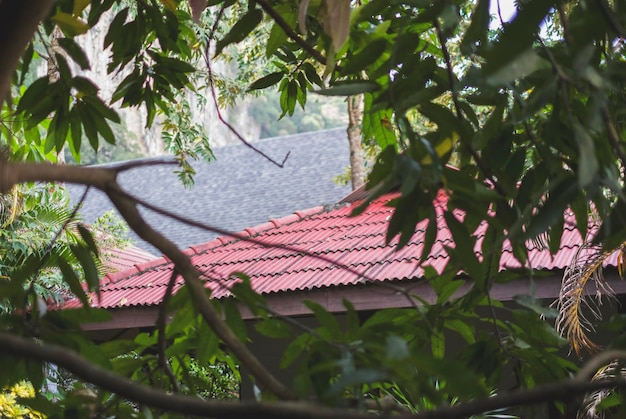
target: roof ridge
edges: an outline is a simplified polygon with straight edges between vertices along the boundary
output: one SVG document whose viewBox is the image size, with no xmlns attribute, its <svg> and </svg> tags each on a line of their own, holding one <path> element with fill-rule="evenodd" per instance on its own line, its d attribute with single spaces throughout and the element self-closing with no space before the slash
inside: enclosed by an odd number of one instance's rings
<svg viewBox="0 0 626 419">
<path fill-rule="evenodd" d="M 278 218 L 273 218 L 266 222 L 253 227 L 250 227 L 235 233 L 221 236 L 208 242 L 199 245 L 189 246 L 195 255 L 199 255 L 221 246 L 240 240 L 245 240 L 255 236 L 263 232 L 300 221 L 308 217 L 324 212 L 325 206 L 317 206 L 308 209 L 295 211 L 294 213 Z"/>
</svg>

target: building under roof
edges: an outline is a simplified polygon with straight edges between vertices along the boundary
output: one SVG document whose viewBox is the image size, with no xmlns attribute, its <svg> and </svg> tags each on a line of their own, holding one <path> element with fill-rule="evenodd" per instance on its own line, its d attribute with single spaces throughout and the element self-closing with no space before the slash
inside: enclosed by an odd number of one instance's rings
<svg viewBox="0 0 626 419">
<path fill-rule="evenodd" d="M 393 209 L 387 204 L 398 194 L 387 194 L 376 200 L 357 216 L 350 216 L 361 195 L 358 191 L 334 206 L 317 206 L 282 217 L 273 219 L 230 236 L 223 236 L 188 248 L 185 252 L 203 276 L 213 298 L 229 298 L 231 286 L 241 279 L 233 273 L 242 272 L 249 276 L 252 288 L 263 295 L 272 312 L 287 316 L 298 316 L 301 323 L 315 327 L 310 310 L 304 303 L 305 299 L 316 302 L 344 322 L 346 310 L 345 298 L 363 317 L 379 309 L 413 307 L 418 302 L 409 295 L 416 295 L 421 300 L 435 304 L 438 295 L 425 276 L 427 272 L 438 276 L 448 267 L 449 257 L 445 247 L 455 247 L 443 215 L 447 199 L 441 193 L 436 203 L 437 236 L 429 254 L 420 262 L 426 231 L 424 223 L 418 223 L 413 238 L 399 251 L 395 251 L 396 239 L 386 245 L 386 232 Z M 93 295 L 89 300 L 93 306 L 106 309 L 112 317 L 108 321 L 81 325 L 96 340 L 105 340 L 111 337 L 124 335 L 131 337 L 139 331 L 153 330 L 157 321 L 158 311 L 173 270 L 173 264 L 165 258 L 158 258 L 106 276 L 101 280 L 100 301 Z M 528 242 L 529 256 L 528 266 L 521 266 L 505 242 L 500 257 L 499 270 L 515 270 L 519 275 L 507 282 L 493 284 L 490 293 L 491 297 L 506 303 L 519 295 L 532 294 L 538 298 L 552 301 L 559 296 L 563 272 L 581 248 L 583 241 L 573 222 L 573 214 L 567 213 L 560 249 L 553 255 L 539 243 Z M 241 307 L 242 317 L 248 321 L 249 347 L 266 366 L 276 371 L 284 382 L 291 382 L 293 371 L 279 369 L 285 343 L 259 335 L 254 329 L 254 317 L 245 307 Z M 605 276 L 617 294 L 626 294 L 626 282 L 617 280 L 616 269 L 609 269 Z M 241 398 L 252 399 L 254 393 L 252 382 L 242 373 Z M 473 234 L 477 237 L 475 251 L 480 252 L 487 224 L 483 221 Z M 454 292 L 459 295 L 471 289 L 471 281 L 457 281 Z M 78 308 L 82 305 L 77 298 L 66 302 L 65 308 Z M 617 257 L 616 253 L 605 261 L 610 268 L 617 265 Z M 183 285 L 182 278 L 178 276 L 174 289 L 176 293 Z M 462 220 L 463 214 L 459 211 L 453 211 L 457 219 Z M 463 278 L 461 269 L 453 274 Z"/>
<path fill-rule="evenodd" d="M 342 202 L 332 207 L 318 206 L 245 229 L 233 236 L 219 237 L 200 245 L 192 246 L 186 250 L 193 264 L 203 273 L 214 298 L 229 297 L 229 288 L 239 279 L 232 273 L 243 272 L 249 276 L 253 289 L 265 296 L 272 309 L 280 314 L 292 316 L 310 314 L 302 300 L 306 298 L 317 302 L 332 312 L 344 312 L 343 298 L 349 299 L 357 310 L 365 311 L 394 307 L 408 307 L 415 303 L 401 295 L 401 291 L 415 293 L 426 300 L 435 301 L 435 293 L 424 278 L 426 269 L 441 274 L 448 264 L 449 258 L 444 246 L 454 247 L 452 236 L 443 219 L 445 196 L 436 204 L 438 229 L 435 242 L 428 256 L 420 263 L 425 233 L 424 222 L 417 225 L 415 234 L 404 248 L 395 252 L 396 239 L 387 245 L 385 239 L 387 228 L 393 209 L 386 204 L 395 196 L 388 194 L 375 201 L 361 214 L 351 217 L 351 211 L 359 202 Z M 114 318 L 108 323 L 87 325 L 93 330 L 152 326 L 174 265 L 163 257 L 105 276 L 101 283 L 101 300 L 92 299 L 94 305 L 110 310 Z M 510 300 L 515 295 L 532 293 L 527 272 L 544 273 L 533 285 L 537 298 L 556 298 L 560 288 L 562 273 L 576 254 L 583 241 L 573 222 L 566 222 L 560 249 L 554 256 L 542 244 L 529 242 L 529 266 L 521 266 L 506 243 L 500 257 L 500 270 L 519 270 L 519 279 L 503 284 L 495 284 L 492 292 L 495 299 Z M 478 253 L 486 226 L 484 221 L 476 231 Z M 67 301 L 66 307 L 80 307 L 80 300 Z M 615 267 L 618 258 L 614 254 L 606 263 Z M 615 286 L 618 292 L 626 291 L 621 281 Z M 180 277 L 176 283 L 175 292 L 184 284 Z M 572 221 L 573 215 L 565 214 Z M 458 219 L 463 216 L 457 211 Z"/>
<path fill-rule="evenodd" d="M 217 159 L 210 162 L 197 162 L 193 164 L 196 173 L 194 186 L 189 189 L 184 188 L 171 165 L 141 167 L 121 173 L 119 179 L 121 186 L 130 193 L 152 204 L 193 220 L 231 231 L 237 231 L 290 213 L 296 208 L 306 208 L 336 202 L 350 191 L 350 187 L 336 184 L 332 178 L 344 173 L 349 164 L 349 148 L 345 128 L 333 129 L 265 139 L 254 142 L 254 146 L 279 163 L 289 154 L 283 168 L 278 167 L 242 143 L 213 150 Z M 218 234 L 190 226 L 148 210 L 142 210 L 145 220 L 181 248 L 209 241 Z M 84 220 L 90 223 L 113 207 L 104 193 L 96 190 L 90 190 L 81 211 Z M 82 186 L 68 185 L 72 203 L 78 202 L 84 190 Z M 132 234 L 133 244 L 159 256 L 159 251 Z"/>
</svg>

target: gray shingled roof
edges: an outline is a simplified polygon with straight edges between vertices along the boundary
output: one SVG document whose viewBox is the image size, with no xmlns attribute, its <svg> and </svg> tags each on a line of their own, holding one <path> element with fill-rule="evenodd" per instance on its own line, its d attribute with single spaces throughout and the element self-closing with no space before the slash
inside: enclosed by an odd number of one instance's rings
<svg viewBox="0 0 626 419">
<path fill-rule="evenodd" d="M 282 169 L 272 164 L 243 144 L 228 146 L 214 150 L 216 160 L 208 163 L 198 162 L 193 165 L 196 170 L 195 187 L 186 190 L 173 172 L 175 168 L 170 165 L 140 167 L 120 174 L 120 184 L 129 192 L 150 203 L 194 220 L 236 232 L 294 212 L 320 205 L 335 203 L 350 192 L 350 187 L 335 184 L 331 179 L 344 172 L 349 163 L 349 151 L 345 128 L 327 130 L 259 140 L 253 144 L 275 160 L 281 161 L 289 151 L 290 155 Z M 216 234 L 186 225 L 148 210 L 142 210 L 142 214 L 151 225 L 171 239 L 181 248 L 210 241 Z M 101 191 L 91 190 L 81 212 L 82 218 L 89 223 L 113 207 Z M 68 185 L 72 203 L 77 202 L 82 194 L 83 187 Z M 161 253 L 132 234 L 131 238 L 138 247 L 156 254 Z"/>
</svg>

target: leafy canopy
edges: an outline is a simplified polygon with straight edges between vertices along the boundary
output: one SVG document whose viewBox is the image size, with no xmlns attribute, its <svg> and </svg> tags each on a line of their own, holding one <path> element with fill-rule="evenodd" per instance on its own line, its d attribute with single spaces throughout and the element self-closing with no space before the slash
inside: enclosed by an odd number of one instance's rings
<svg viewBox="0 0 626 419">
<path fill-rule="evenodd" d="M 244 274 L 235 295 L 261 317 L 256 329 L 270 337 L 291 339 L 282 361 L 285 366 L 299 361 L 293 387 L 298 398 L 314 397 L 329 406 L 373 406 L 367 402 L 390 397 L 402 410 L 423 411 L 503 392 L 508 387 L 528 388 L 567 378 L 577 367 L 558 352 L 566 343 L 545 320 L 557 315 L 532 298 L 520 298 L 515 309 L 488 298 L 490 286 L 528 272 L 498 271 L 500 250 L 506 241 L 522 265 L 529 266 L 526 243 L 531 240 L 543 243 L 553 252 L 558 250 L 564 226 L 564 211 L 570 208 L 581 236 L 612 251 L 626 241 L 624 177 L 624 106 L 626 1 L 560 1 L 530 0 L 519 3 L 516 17 L 492 30 L 491 1 L 436 0 L 307 1 L 267 0 L 162 1 L 60 0 L 41 24 L 15 71 L 10 96 L 1 109 L 0 141 L 9 148 L 11 160 L 52 160 L 67 145 L 78 161 L 83 140 L 97 150 L 102 141 L 116 143 L 112 124 L 121 122 L 115 107 L 144 107 L 149 126 L 160 112 L 171 116 L 169 138 L 184 163 L 186 154 L 207 152 L 204 141 L 183 145 L 176 130 L 187 123 L 179 91 L 194 88 L 193 78 L 208 69 L 208 85 L 215 87 L 209 63 L 249 43 L 263 47 L 261 60 L 269 69 L 248 85 L 251 92 L 277 87 L 283 116 L 305 106 L 309 95 L 347 96 L 364 95 L 363 140 L 381 147 L 368 183 L 370 200 L 397 189 L 400 193 L 388 229 L 388 242 L 399 236 L 399 247 L 407 242 L 419 221 L 429 221 L 422 257 L 428 256 L 436 236 L 434 201 L 442 190 L 447 196 L 444 218 L 456 245 L 446 249 L 452 258 L 443 276 L 427 270 L 427 277 L 439 297 L 434 305 L 416 299 L 416 309 L 380 311 L 363 321 L 347 301 L 345 326 L 320 306 L 308 304 L 321 326 L 302 332 L 271 315 L 260 296 L 253 293 Z M 151 334 L 141 333 L 132 341 L 117 340 L 98 346 L 78 333 L 76 314 L 56 312 L 35 320 L 50 331 L 37 336 L 43 343 L 59 343 L 83 353 L 91 362 L 136 380 L 169 390 L 202 393 L 189 367 L 208 369 L 218 361 L 236 369 L 232 342 L 207 324 L 187 301 L 194 293 L 186 289 L 175 296 L 169 307 L 177 310 L 173 322 Z M 81 35 L 100 27 L 107 32 L 102 52 L 108 56 L 106 71 L 116 84 L 111 97 L 105 97 L 95 81 L 82 75 L 90 60 L 81 46 Z M 41 363 L 3 358 L 0 371 L 8 371 L 0 383 L 5 386 L 29 377 L 38 389 L 42 382 Z M 132 416 L 151 412 L 126 404 L 101 390 L 98 407 L 103 413 Z M 236 307 L 229 302 L 220 308 L 228 326 L 241 341 L 248 339 Z M 30 337 L 33 331 L 9 316 L 2 317 L 3 330 Z M 474 285 L 465 297 L 451 298 L 462 282 L 455 278 L 462 270 Z M 37 78 L 36 61 L 48 60 L 49 74 Z M 483 220 L 489 226 L 481 243 L 473 233 Z M 588 237 L 590 212 L 599 227 L 597 236 Z M 567 407 L 555 400 L 546 406 L 551 415 Z M 41 398 L 35 399 L 55 415 L 65 406 L 45 404 Z M 617 316 L 610 327 L 622 331 L 624 320 Z M 580 316 L 578 299 L 569 314 Z M 465 214 L 461 223 L 454 213 L 459 209 Z M 90 321 L 102 315 L 92 310 Z M 74 327 L 70 340 L 65 328 Z M 512 370 L 512 384 L 504 378 Z M 81 289 L 71 288 L 86 300 Z M 481 254 L 473 252 L 479 242 Z"/>
</svg>

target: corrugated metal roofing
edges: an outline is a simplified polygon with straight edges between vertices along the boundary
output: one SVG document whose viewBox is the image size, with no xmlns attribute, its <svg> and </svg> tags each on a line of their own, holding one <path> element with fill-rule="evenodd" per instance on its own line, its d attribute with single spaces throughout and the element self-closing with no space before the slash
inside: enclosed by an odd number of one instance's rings
<svg viewBox="0 0 626 419">
<path fill-rule="evenodd" d="M 348 204 L 328 210 L 318 206 L 239 232 L 241 237 L 253 236 L 258 241 L 286 246 L 290 248 L 272 248 L 230 237 L 222 237 L 187 250 L 193 264 L 205 274 L 206 284 L 215 298 L 227 297 L 229 288 L 237 279 L 231 276 L 235 272 L 244 272 L 250 277 L 253 288 L 259 293 L 266 294 L 364 283 L 367 278 L 372 281 L 410 280 L 423 276 L 425 267 L 430 266 L 440 274 L 445 268 L 449 259 L 444 246 L 455 247 L 442 215 L 443 200 L 439 203 L 437 220 L 438 226 L 437 238 L 428 257 L 420 264 L 426 223 L 417 224 L 416 233 L 404 248 L 396 253 L 393 241 L 390 245 L 385 245 L 385 234 L 393 209 L 386 205 L 393 196 L 388 195 L 375 201 L 360 215 L 353 217 L 349 216 L 355 204 Z M 92 304 L 105 308 L 114 308 L 130 306 L 149 306 L 157 304 L 162 300 L 172 269 L 172 264 L 162 257 L 149 263 L 137 265 L 125 271 L 107 275 L 102 282 L 100 304 L 92 297 Z M 574 216 L 568 212 L 560 250 L 554 256 L 537 244 L 529 243 L 530 258 L 526 268 L 545 270 L 563 269 L 568 265 L 581 245 L 582 239 L 573 224 Z M 500 260 L 500 270 L 522 267 L 513 255 L 510 246 L 505 243 Z M 477 255 L 486 226 L 484 221 L 473 234 L 478 238 L 476 248 Z M 66 307 L 80 307 L 79 300 L 67 301 Z M 462 219 L 462 213 L 455 211 L 457 218 Z M 176 289 L 184 282 L 178 278 Z M 303 251 L 313 255 L 303 255 Z"/>
<path fill-rule="evenodd" d="M 101 255 L 104 269 L 106 273 L 113 273 L 125 270 L 139 264 L 153 261 L 156 257 L 152 254 L 133 245 L 129 245 L 123 248 L 117 248 L 105 250 Z"/>
</svg>

